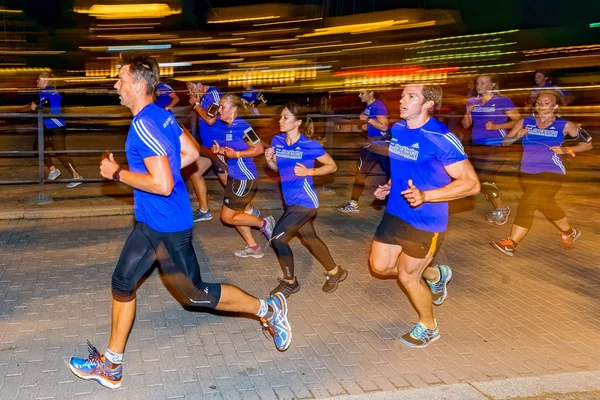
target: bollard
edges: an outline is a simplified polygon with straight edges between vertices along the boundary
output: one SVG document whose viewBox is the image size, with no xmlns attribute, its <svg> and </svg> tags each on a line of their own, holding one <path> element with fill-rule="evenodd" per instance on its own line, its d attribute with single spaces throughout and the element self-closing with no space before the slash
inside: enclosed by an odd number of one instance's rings
<svg viewBox="0 0 600 400">
<path fill-rule="evenodd" d="M 38 204 L 45 204 L 52 203 L 54 200 L 50 197 L 46 197 L 44 191 L 45 172 L 44 155 L 45 150 L 44 141 L 44 133 L 43 112 L 43 108 L 41 105 L 37 108 L 38 114 L 37 118 L 38 126 L 38 183 L 39 181 L 38 190 L 38 196 L 32 199 L 31 198 L 31 203 Z"/>
</svg>

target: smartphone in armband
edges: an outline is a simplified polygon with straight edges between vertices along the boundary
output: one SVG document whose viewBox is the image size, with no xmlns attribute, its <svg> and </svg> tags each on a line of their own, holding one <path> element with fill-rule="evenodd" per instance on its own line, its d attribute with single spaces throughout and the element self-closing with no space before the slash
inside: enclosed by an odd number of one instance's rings
<svg viewBox="0 0 600 400">
<path fill-rule="evenodd" d="M 257 97 L 257 101 L 258 100 L 264 103 L 265 105 L 267 102 L 267 101 L 263 94 L 261 93 L 259 93 Z"/>
<path fill-rule="evenodd" d="M 211 104 L 207 110 L 207 115 L 212 118 L 216 116 L 218 112 L 219 106 L 218 104 Z"/>
<path fill-rule="evenodd" d="M 252 127 L 248 127 L 244 132 L 244 135 L 247 140 L 250 144 L 254 145 L 260 142 L 261 140 L 255 132 Z"/>
<path fill-rule="evenodd" d="M 592 137 L 583 127 L 579 127 L 578 132 L 578 138 L 582 140 L 587 143 L 589 143 L 592 141 Z"/>
</svg>

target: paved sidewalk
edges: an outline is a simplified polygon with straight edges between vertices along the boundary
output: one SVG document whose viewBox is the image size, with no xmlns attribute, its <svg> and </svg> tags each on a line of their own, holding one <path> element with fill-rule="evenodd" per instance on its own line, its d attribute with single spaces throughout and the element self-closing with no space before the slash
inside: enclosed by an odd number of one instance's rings
<svg viewBox="0 0 600 400">
<path fill-rule="evenodd" d="M 290 316 L 294 331 L 294 342 L 287 352 L 279 354 L 254 319 L 185 311 L 170 296 L 155 270 L 138 291 L 138 313 L 126 353 L 123 386 L 114 392 L 74 377 L 65 364 L 71 355 L 85 356 L 87 338 L 105 350 L 110 322 L 110 277 L 123 243 L 131 229 L 132 216 L 0 221 L 0 398 L 109 399 L 295 399 L 339 397 L 345 399 L 445 398 L 449 399 L 524 398 L 562 392 L 547 399 L 564 400 L 569 392 L 586 391 L 573 399 L 591 399 L 600 389 L 600 359 L 599 248 L 600 232 L 596 222 L 600 216 L 597 191 L 582 199 L 569 185 L 563 190 L 570 200 L 565 208 L 570 219 L 584 233 L 572 252 L 560 251 L 554 227 L 539 217 L 514 258 L 502 255 L 488 245 L 491 240 L 507 236 L 510 226 L 494 227 L 482 221 L 487 207 L 480 202 L 475 209 L 454 214 L 437 261 L 451 265 L 454 272 L 447 303 L 435 309 L 443 337 L 426 349 L 408 349 L 395 340 L 413 326 L 416 316 L 395 280 L 376 280 L 367 269 L 368 248 L 382 211 L 366 207 L 359 215 L 342 215 L 330 209 L 322 209 L 316 222 L 317 230 L 332 251 L 333 257 L 351 273 L 334 294 L 322 293 L 323 269 L 297 241 L 292 242 L 302 290 L 290 298 Z M 233 283 L 255 295 L 264 296 L 274 287 L 281 270 L 271 249 L 263 259 L 237 259 L 232 252 L 244 244 L 234 231 L 215 220 L 195 225 L 194 240 L 204 280 Z M 552 390 L 552 381 L 570 389 L 578 382 L 588 383 L 567 391 Z"/>
</svg>

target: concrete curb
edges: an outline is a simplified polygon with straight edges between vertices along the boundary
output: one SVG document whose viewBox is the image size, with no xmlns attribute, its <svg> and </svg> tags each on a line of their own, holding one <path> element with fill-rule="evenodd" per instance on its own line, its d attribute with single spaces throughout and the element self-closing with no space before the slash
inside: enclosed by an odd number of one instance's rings
<svg viewBox="0 0 600 400">
<path fill-rule="evenodd" d="M 433 399 L 456 400 L 486 400 L 493 399 L 498 400 L 540 396 L 544 395 L 591 392 L 600 390 L 600 371 L 587 371 L 585 372 L 565 373 L 533 377 L 521 377 L 481 382 L 441 385 L 432 386 L 427 388 L 418 388 L 402 390 L 391 392 L 375 392 L 358 395 L 345 395 L 333 397 L 336 400 L 408 400 Z"/>
</svg>

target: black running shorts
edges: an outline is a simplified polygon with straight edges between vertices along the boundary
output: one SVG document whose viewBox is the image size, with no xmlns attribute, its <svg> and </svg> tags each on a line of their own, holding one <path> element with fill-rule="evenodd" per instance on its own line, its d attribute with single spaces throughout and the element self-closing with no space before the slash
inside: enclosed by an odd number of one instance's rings
<svg viewBox="0 0 600 400">
<path fill-rule="evenodd" d="M 228 175 L 225 191 L 223 203 L 224 206 L 235 211 L 243 211 L 247 205 L 251 203 L 258 189 L 258 180 L 241 180 L 235 179 Z"/>
<path fill-rule="evenodd" d="M 201 146 L 200 155 L 207 158 L 211 160 L 212 164 L 213 171 L 217 174 L 223 174 L 228 172 L 228 168 L 225 157 L 221 155 L 217 154 L 213 152 L 211 147 L 207 147 Z"/>
<path fill-rule="evenodd" d="M 387 212 L 385 212 L 381 221 L 375 232 L 375 241 L 382 243 L 401 246 L 404 253 L 413 258 L 424 259 L 429 255 L 433 256 L 439 247 L 443 238 L 444 232 L 437 233 L 420 230 L 414 227 L 398 217 Z"/>
</svg>

